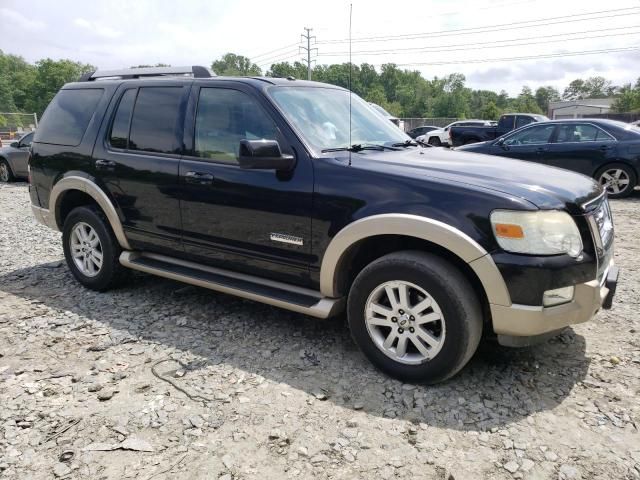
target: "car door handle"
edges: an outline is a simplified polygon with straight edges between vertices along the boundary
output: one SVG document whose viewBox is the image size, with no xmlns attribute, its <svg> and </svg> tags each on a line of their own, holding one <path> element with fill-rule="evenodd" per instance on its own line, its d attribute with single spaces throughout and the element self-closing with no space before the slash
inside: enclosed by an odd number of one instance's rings
<svg viewBox="0 0 640 480">
<path fill-rule="evenodd" d="M 96 160 L 95 163 L 96 168 L 100 170 L 112 170 L 116 167 L 116 162 L 108 160 Z"/>
<path fill-rule="evenodd" d="M 547 148 L 545 147 L 539 147 L 536 149 L 536 153 L 537 153 L 541 154 L 546 152 L 547 150 Z"/>
<path fill-rule="evenodd" d="M 612 146 L 610 145 L 601 145 L 599 148 L 604 151 L 612 149 Z"/>
<path fill-rule="evenodd" d="M 202 185 L 212 184 L 214 179 L 213 175 L 202 172 L 190 171 L 184 174 L 186 183 Z"/>
</svg>

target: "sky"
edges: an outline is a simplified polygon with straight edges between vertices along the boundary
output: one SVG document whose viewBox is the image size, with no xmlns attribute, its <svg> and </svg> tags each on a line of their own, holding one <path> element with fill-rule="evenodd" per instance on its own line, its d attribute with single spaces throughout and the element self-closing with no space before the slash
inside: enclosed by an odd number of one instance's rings
<svg viewBox="0 0 640 480">
<path fill-rule="evenodd" d="M 0 50 L 21 56 L 32 63 L 42 58 L 66 58 L 93 64 L 104 70 L 143 64 L 208 65 L 228 51 L 249 57 L 266 71 L 272 61 L 296 61 L 304 55 L 298 51 L 304 27 L 313 28 L 315 60 L 321 64 L 348 62 L 349 4 L 353 6 L 351 25 L 353 63 L 394 64 L 419 71 L 427 78 L 458 72 L 464 74 L 470 87 L 479 89 L 504 90 L 515 96 L 525 84 L 534 89 L 543 85 L 556 86 L 561 92 L 572 79 L 600 75 L 618 84 L 633 82 L 640 76 L 640 0 L 614 0 L 607 2 L 596 0 L 431 0 L 394 2 L 375 0 L 272 1 L 254 0 L 110 0 L 76 1 L 0 0 Z"/>
</svg>

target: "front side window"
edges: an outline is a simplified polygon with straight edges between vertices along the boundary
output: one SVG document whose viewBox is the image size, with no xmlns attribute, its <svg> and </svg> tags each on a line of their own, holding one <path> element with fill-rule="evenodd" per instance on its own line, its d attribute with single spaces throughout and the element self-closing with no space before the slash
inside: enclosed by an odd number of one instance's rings
<svg viewBox="0 0 640 480">
<path fill-rule="evenodd" d="M 552 124 L 550 125 L 545 125 L 535 126 L 513 134 L 505 139 L 504 145 L 516 146 L 523 145 L 535 145 L 548 143 L 555 126 Z"/>
<path fill-rule="evenodd" d="M 240 141 L 244 139 L 253 140 L 263 139 L 279 141 L 281 148 L 285 149 L 282 139 L 277 127 L 273 121 L 257 102 L 248 95 L 240 91 L 223 88 L 201 88 L 199 95 L 195 124 L 194 145 L 194 154 L 199 157 L 225 163 L 237 163 Z"/>
<path fill-rule="evenodd" d="M 335 148 L 344 148 L 354 144 L 367 145 L 388 145 L 409 140 L 411 139 L 396 126 L 374 111 L 372 107 L 355 94 L 351 94 L 351 116 L 349 98 L 351 93 L 343 89 L 319 87 L 286 87 L 279 86 L 270 88 L 269 94 L 288 120 L 300 134 L 309 146 L 318 151 Z"/>
<path fill-rule="evenodd" d="M 112 147 L 117 148 L 126 149 L 128 145 L 129 130 L 131 115 L 137 90 L 135 89 L 128 89 L 122 96 L 114 117 L 110 135 L 110 143 Z"/>
<path fill-rule="evenodd" d="M 32 143 L 34 135 L 33 133 L 30 133 L 26 135 L 20 140 L 20 146 L 23 147 L 30 147 Z"/>
<path fill-rule="evenodd" d="M 36 132 L 35 141 L 41 143 L 46 143 L 67 146 L 79 146 L 90 121 L 103 94 L 103 89 L 91 88 L 93 89 L 66 89 L 59 91 L 47 108 Z"/>
<path fill-rule="evenodd" d="M 611 140 L 611 137 L 600 129 L 590 124 L 569 124 L 559 126 L 559 129 L 556 141 L 558 143 L 576 143 L 583 142 L 604 141 Z"/>
<path fill-rule="evenodd" d="M 182 87 L 141 87 L 138 93 L 133 111 L 129 139 L 128 149 L 151 152 L 166 153 L 175 153 L 179 150 L 176 132 L 181 97 L 183 91 Z"/>
</svg>

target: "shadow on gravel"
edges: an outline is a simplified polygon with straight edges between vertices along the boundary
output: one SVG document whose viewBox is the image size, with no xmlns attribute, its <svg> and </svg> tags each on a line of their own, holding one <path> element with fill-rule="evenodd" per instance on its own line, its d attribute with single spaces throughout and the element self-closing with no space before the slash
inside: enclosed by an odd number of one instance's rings
<svg viewBox="0 0 640 480">
<path fill-rule="evenodd" d="M 483 345 L 467 367 L 457 376 L 446 383 L 434 386 L 404 385 L 377 372 L 356 349 L 343 322 L 338 320 L 321 321 L 260 304 L 155 277 L 138 274 L 124 288 L 101 294 L 87 290 L 76 283 L 62 261 L 14 271 L 0 276 L 0 290 L 63 311 L 70 311 L 140 340 L 171 348 L 184 362 L 199 360 L 209 364 L 234 367 L 298 389 L 348 409 L 361 409 L 372 415 L 397 418 L 460 430 L 485 430 L 495 427 L 502 428 L 535 412 L 551 409 L 562 402 L 576 384 L 585 378 L 590 361 L 585 355 L 585 339 L 570 330 L 550 342 L 531 349 L 507 349 L 490 344 Z M 193 370 L 182 381 L 191 375 L 206 387 L 207 380 L 217 385 L 212 378 Z M 88 356 L 101 354 L 85 352 Z"/>
</svg>

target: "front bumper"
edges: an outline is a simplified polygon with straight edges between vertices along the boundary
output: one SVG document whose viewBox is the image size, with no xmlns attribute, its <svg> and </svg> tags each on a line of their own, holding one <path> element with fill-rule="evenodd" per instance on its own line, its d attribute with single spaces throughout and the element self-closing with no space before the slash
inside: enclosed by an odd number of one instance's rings
<svg viewBox="0 0 640 480">
<path fill-rule="evenodd" d="M 573 301 L 560 305 L 551 307 L 520 305 L 514 304 L 507 306 L 491 304 L 491 311 L 494 331 L 498 336 L 499 343 L 509 346 L 522 346 L 534 343 L 538 340 L 544 340 L 554 333 L 568 326 L 585 322 L 589 320 L 602 308 L 607 309 L 611 307 L 617 284 L 618 276 L 618 268 L 611 263 L 607 273 L 604 277 L 602 283 L 596 280 L 576 285 Z"/>
</svg>

